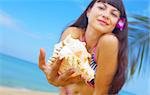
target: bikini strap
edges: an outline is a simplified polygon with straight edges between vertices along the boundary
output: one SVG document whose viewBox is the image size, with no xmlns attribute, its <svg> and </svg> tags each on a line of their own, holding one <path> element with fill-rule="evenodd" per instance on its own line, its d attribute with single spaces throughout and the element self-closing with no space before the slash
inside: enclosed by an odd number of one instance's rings
<svg viewBox="0 0 150 95">
<path fill-rule="evenodd" d="M 94 47 L 93 52 L 94 56 L 94 60 L 96 63 L 96 47 Z"/>
</svg>

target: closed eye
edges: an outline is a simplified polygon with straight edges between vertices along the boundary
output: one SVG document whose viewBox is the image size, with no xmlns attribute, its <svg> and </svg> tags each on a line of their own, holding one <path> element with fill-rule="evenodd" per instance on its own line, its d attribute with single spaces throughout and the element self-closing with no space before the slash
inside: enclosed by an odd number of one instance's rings
<svg viewBox="0 0 150 95">
<path fill-rule="evenodd" d="M 117 17 L 117 15 L 113 13 L 111 14 L 115 17 Z"/>
<path fill-rule="evenodd" d="M 100 10 L 104 10 L 105 8 L 100 6 L 98 7 Z"/>
<path fill-rule="evenodd" d="M 119 17 L 120 16 L 116 13 L 112 12 L 111 15 L 115 17 Z"/>
</svg>

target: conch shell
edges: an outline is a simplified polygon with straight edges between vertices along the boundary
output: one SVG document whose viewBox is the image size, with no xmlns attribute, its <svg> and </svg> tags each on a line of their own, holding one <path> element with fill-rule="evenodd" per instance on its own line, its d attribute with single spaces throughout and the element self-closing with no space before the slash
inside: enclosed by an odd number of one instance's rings
<svg viewBox="0 0 150 95">
<path fill-rule="evenodd" d="M 89 63 L 88 58 L 92 57 L 91 56 L 88 52 L 85 46 L 86 44 L 85 42 L 81 42 L 79 39 L 75 39 L 70 36 L 72 35 L 68 35 L 64 40 L 59 43 L 55 45 L 55 49 L 58 46 L 62 46 L 62 48 L 59 53 L 59 58 L 63 60 L 59 69 L 59 74 L 63 73 L 71 68 L 74 68 L 75 70 L 75 74 L 74 72 L 73 76 L 76 76 L 81 74 L 83 78 L 87 81 L 89 81 L 94 78 L 94 70 L 90 67 Z M 49 63 L 51 63 L 50 60 Z"/>
</svg>

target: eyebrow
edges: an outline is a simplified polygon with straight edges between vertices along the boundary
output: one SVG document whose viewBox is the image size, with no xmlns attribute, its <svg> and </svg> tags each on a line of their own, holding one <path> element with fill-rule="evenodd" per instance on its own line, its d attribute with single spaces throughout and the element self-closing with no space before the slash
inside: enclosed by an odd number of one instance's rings
<svg viewBox="0 0 150 95">
<path fill-rule="evenodd" d="M 102 2 L 102 3 L 105 7 L 106 9 L 107 5 L 106 4 Z M 114 13 L 116 10 L 116 12 L 120 12 L 116 9 L 113 9 Z M 97 3 L 100 3 L 102 1 L 98 0 L 97 1 Z"/>
</svg>

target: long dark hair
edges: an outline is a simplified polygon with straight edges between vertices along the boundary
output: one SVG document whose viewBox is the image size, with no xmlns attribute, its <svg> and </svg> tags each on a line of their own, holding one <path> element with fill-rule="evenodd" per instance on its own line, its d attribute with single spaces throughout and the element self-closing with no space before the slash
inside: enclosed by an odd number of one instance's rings
<svg viewBox="0 0 150 95">
<path fill-rule="evenodd" d="M 72 27 L 76 27 L 80 28 L 84 30 L 86 30 L 88 22 L 88 18 L 87 18 L 86 14 L 89 8 L 92 8 L 96 1 L 97 2 L 102 2 L 107 3 L 113 6 L 119 10 L 121 14 L 120 17 L 120 18 L 124 18 L 125 20 L 125 26 L 123 30 L 121 30 L 116 27 L 115 28 L 112 32 L 112 34 L 113 32 L 118 39 L 119 41 L 119 45 L 118 60 L 117 58 L 118 62 L 118 66 L 117 71 L 113 79 L 109 89 L 109 94 L 114 94 L 118 93 L 121 89 L 124 83 L 125 83 L 126 77 L 126 71 L 128 60 L 127 56 L 128 54 L 128 39 L 127 41 L 128 37 L 128 24 L 125 10 L 122 0 L 93 0 L 88 6 L 84 12 L 82 14 L 77 20 L 76 22 L 69 26 Z"/>
</svg>

